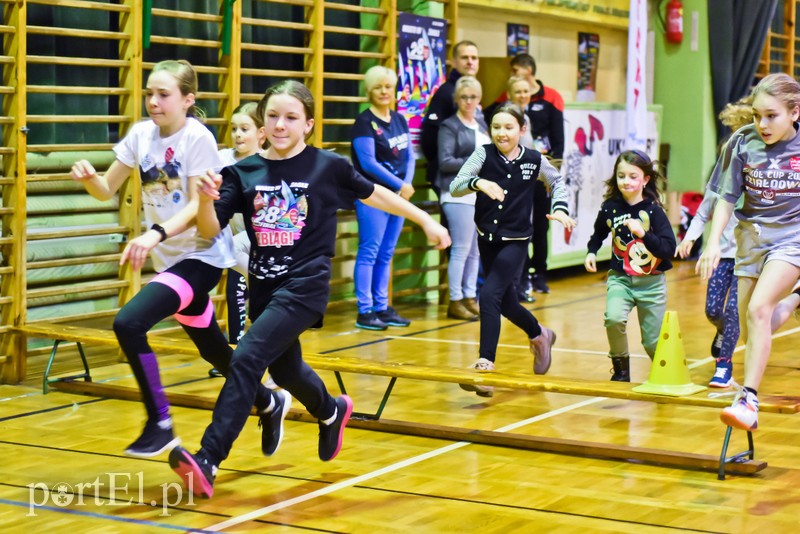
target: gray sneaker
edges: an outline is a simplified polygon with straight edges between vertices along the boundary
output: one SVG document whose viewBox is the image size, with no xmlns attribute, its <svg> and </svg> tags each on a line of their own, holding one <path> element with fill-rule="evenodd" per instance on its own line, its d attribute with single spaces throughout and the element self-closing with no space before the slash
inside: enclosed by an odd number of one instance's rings
<svg viewBox="0 0 800 534">
<path fill-rule="evenodd" d="M 551 350 L 556 340 L 556 334 L 550 329 L 541 325 L 541 334 L 535 338 L 529 340 L 530 344 L 530 350 L 534 357 L 533 369 L 534 373 L 539 375 L 546 374 L 551 365 Z"/>
<path fill-rule="evenodd" d="M 474 392 L 479 396 L 484 397 L 493 397 L 494 387 L 475 384 L 469 383 L 471 384 L 459 384 L 462 390 Z M 479 358 L 475 363 L 468 367 L 468 369 L 474 369 L 480 372 L 490 372 L 495 370 L 494 363 L 485 358 Z"/>
</svg>

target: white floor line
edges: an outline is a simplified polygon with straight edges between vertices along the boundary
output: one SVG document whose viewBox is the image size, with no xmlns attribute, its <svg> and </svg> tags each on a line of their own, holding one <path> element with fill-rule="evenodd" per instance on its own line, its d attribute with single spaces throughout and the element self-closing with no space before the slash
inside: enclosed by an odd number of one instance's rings
<svg viewBox="0 0 800 534">
<path fill-rule="evenodd" d="M 250 521 L 280 510 L 338 491 L 421 462 L 464 447 L 472 442 L 458 442 L 408 459 L 385 467 L 375 471 L 332 484 L 322 489 L 312 492 L 268 506 L 205 528 L 204 531 L 218 531 Z M 506 432 L 580 408 L 606 400 L 606 397 L 595 397 L 554 410 L 499 428 L 495 432 Z M 714 357 L 707 357 L 688 364 L 688 368 L 692 369 L 714 361 Z M 800 332 L 800 326 L 774 335 L 773 339 L 784 337 Z M 477 344 L 477 342 L 430 339 L 430 341 L 437 342 L 471 344 Z M 739 352 L 745 349 L 744 345 L 739 345 L 733 352 Z M 400 339 L 421 339 L 419 338 L 410 338 L 396 337 Z M 520 347 L 513 345 L 499 345 L 497 346 Z M 575 352 L 589 352 L 576 350 Z"/>
<path fill-rule="evenodd" d="M 458 442 L 402 461 L 362 475 L 332 484 L 321 489 L 256 510 L 240 516 L 234 517 L 220 523 L 201 529 L 205 531 L 218 531 L 250 521 L 280 510 L 344 489 L 444 454 L 472 444 L 471 442 Z M 506 432 L 580 408 L 605 400 L 605 397 L 595 397 L 535 416 L 506 426 L 496 430 L 496 432 Z"/>
<path fill-rule="evenodd" d="M 440 343 L 459 344 L 476 346 L 480 343 L 477 341 L 457 340 L 403 336 L 395 336 L 387 335 L 386 338 L 410 341 L 419 341 Z M 592 354 L 607 356 L 609 351 L 599 351 L 561 348 L 557 347 L 553 347 L 551 351 L 575 353 Z M 529 346 L 525 345 L 504 344 L 498 343 L 497 348 L 509 348 L 529 350 Z M 647 355 L 631 353 L 631 357 L 638 358 L 645 358 L 650 359 Z"/>
</svg>

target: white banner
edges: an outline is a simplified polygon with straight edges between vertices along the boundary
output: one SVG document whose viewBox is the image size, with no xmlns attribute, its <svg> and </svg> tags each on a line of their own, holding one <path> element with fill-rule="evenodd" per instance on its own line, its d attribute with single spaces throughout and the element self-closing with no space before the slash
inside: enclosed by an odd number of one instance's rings
<svg viewBox="0 0 800 534">
<path fill-rule="evenodd" d="M 627 138 L 625 148 L 630 149 L 644 149 L 646 140 L 647 105 L 646 98 L 645 75 L 647 31 L 647 2 L 643 0 L 630 0 L 628 48 L 626 107 L 627 113 Z"/>
<path fill-rule="evenodd" d="M 593 232 L 593 226 L 605 194 L 605 183 L 614 173 L 613 166 L 619 154 L 626 149 L 626 110 L 582 110 L 569 108 L 564 111 L 565 131 L 565 150 L 561 173 L 569 193 L 568 201 L 571 216 L 578 223 L 567 244 L 564 232 L 559 224 L 551 224 L 549 256 L 553 264 L 562 263 L 554 256 L 582 251 L 585 256 L 587 244 Z M 647 112 L 643 147 L 650 157 L 656 159 L 658 154 L 657 119 L 655 112 Z M 570 261 L 572 265 L 578 262 Z"/>
</svg>

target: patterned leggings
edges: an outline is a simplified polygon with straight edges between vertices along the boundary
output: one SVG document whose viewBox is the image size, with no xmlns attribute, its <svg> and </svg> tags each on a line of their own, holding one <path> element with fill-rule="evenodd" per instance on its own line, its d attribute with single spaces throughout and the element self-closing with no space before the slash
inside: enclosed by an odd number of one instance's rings
<svg viewBox="0 0 800 534">
<path fill-rule="evenodd" d="M 737 278 L 733 273 L 735 260 L 730 258 L 722 258 L 709 280 L 706 298 L 706 315 L 708 319 L 717 329 L 717 335 L 721 337 L 722 342 L 717 363 L 730 363 L 740 333 L 737 300 Z"/>
</svg>

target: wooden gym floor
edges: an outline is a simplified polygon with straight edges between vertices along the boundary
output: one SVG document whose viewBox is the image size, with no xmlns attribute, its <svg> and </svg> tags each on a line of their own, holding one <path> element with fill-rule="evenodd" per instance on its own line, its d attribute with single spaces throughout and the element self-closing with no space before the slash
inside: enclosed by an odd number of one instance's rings
<svg viewBox="0 0 800 534">
<path fill-rule="evenodd" d="M 750 532 L 771 533 L 796 532 L 800 510 L 800 421 L 799 416 L 762 414 L 755 438 L 756 456 L 770 465 L 755 476 L 730 476 L 722 482 L 712 473 L 400 435 L 350 428 L 339 457 L 327 464 L 317 460 L 317 425 L 287 420 L 283 444 L 275 457 L 262 457 L 256 418 L 251 418 L 217 476 L 214 498 L 205 501 L 178 494 L 177 478 L 162 457 L 146 460 L 126 457 L 121 452 L 140 432 L 144 414 L 140 403 L 53 392 L 43 396 L 39 382 L 0 388 L 0 523 L 4 532 L 158 532 L 183 531 L 266 532 L 477 532 L 482 534 L 520 532 Z M 497 391 L 492 399 L 483 399 L 449 384 L 399 379 L 382 417 L 390 419 L 712 455 L 719 455 L 724 428 L 715 409 L 555 394 Z M 329 313 L 324 329 L 304 335 L 305 352 L 465 368 L 475 360 L 479 325 L 444 319 L 444 307 L 400 305 L 399 310 L 413 320 L 411 328 L 374 332 L 359 331 L 353 327 L 354 309 Z M 540 320 L 558 333 L 551 376 L 604 380 L 610 375 L 603 321 L 605 288 L 602 276 L 573 271 L 551 281 L 552 292 L 529 306 Z M 679 263 L 668 276 L 669 310 L 677 310 L 693 381 L 705 385 L 714 370 L 708 351 L 713 332 L 703 313 L 705 288 L 687 263 Z M 772 359 L 760 391 L 771 394 L 796 394 L 800 386 L 796 349 L 800 325 L 792 318 L 775 337 Z M 214 397 L 222 381 L 208 378 L 206 362 L 186 356 L 161 355 L 162 378 L 169 391 Z M 530 372 L 531 360 L 524 333 L 504 322 L 497 359 L 498 369 Z M 345 382 L 359 412 L 376 409 L 388 378 L 345 375 Z M 194 451 L 210 418 L 210 411 L 173 407 L 176 428 L 186 447 Z M 646 380 L 650 361 L 643 355 L 634 314 L 630 326 L 634 382 Z M 126 363 L 92 369 L 95 382 L 135 386 Z M 742 347 L 735 354 L 735 378 L 742 380 Z M 735 431 L 732 449 L 745 449 L 745 433 Z M 338 390 L 333 374 L 322 372 L 330 390 Z"/>
</svg>

